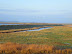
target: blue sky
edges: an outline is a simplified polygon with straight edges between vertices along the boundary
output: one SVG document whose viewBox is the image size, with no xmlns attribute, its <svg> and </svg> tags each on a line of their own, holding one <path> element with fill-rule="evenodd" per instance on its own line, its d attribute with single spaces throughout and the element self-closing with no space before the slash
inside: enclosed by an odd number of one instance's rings
<svg viewBox="0 0 72 54">
<path fill-rule="evenodd" d="M 48 23 L 72 23 L 72 0 L 0 0 L 0 21 L 11 21 L 26 22 L 33 22 Z"/>
</svg>

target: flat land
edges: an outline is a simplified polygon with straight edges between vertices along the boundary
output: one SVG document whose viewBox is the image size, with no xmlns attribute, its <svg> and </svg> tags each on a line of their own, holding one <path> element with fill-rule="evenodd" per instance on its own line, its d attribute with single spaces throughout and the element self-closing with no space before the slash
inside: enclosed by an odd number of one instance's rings
<svg viewBox="0 0 72 54">
<path fill-rule="evenodd" d="M 72 44 L 72 27 L 66 26 L 54 26 L 53 28 L 49 29 L 47 29 L 39 31 L 33 31 L 27 32 L 29 31 L 25 32 L 21 32 L 11 33 L 0 33 L 0 41 L 1 43 L 4 42 L 2 43 L 7 42 L 11 42 L 25 44 L 45 44 L 59 46 L 71 46 Z"/>
<path fill-rule="evenodd" d="M 41 46 L 43 45 L 53 46 L 57 48 L 58 47 L 60 49 L 67 49 L 65 48 L 70 49 L 72 49 L 72 27 L 69 26 L 72 26 L 72 25 L 66 25 L 64 26 L 52 26 L 54 27 L 50 29 L 46 29 L 39 31 L 33 31 L 27 32 L 29 31 L 25 32 L 20 32 L 10 33 L 0 33 L 0 43 L 5 43 L 10 42 L 12 43 L 23 44 L 29 45 L 36 44 L 33 46 L 37 45 L 35 46 L 40 45 L 38 46 L 42 45 Z M 2 30 L 0 31 L 2 32 Z M 5 31 L 4 29 L 3 31 Z M 44 46 L 44 47 L 45 47 L 46 46 Z"/>
</svg>

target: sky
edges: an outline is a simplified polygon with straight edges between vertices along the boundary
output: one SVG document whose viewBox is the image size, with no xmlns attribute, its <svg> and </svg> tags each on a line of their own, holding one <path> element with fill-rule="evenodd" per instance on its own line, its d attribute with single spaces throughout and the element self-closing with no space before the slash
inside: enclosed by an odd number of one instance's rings
<svg viewBox="0 0 72 54">
<path fill-rule="evenodd" d="M 72 23 L 72 0 L 0 0 L 0 21 L 11 22 L 23 22 L 38 23 Z"/>
</svg>

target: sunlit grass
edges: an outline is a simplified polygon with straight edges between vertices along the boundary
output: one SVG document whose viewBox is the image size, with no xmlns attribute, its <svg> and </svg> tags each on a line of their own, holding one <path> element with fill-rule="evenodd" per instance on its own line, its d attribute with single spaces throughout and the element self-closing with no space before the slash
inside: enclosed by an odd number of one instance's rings
<svg viewBox="0 0 72 54">
<path fill-rule="evenodd" d="M 9 33 L 0 33 L 0 43 L 12 42 L 13 43 L 1 44 L 0 45 L 0 50 L 1 48 L 0 53 L 5 53 L 3 52 L 8 53 L 13 53 L 11 54 L 16 53 L 29 53 L 27 54 L 32 53 L 40 54 L 44 53 L 49 54 L 49 53 L 58 54 L 71 54 L 72 52 L 72 27 L 66 26 L 56 26 L 50 29 L 46 29 L 39 31 L 33 31 L 27 32 L 29 31 L 25 32 L 21 32 Z M 13 44 L 16 43 L 18 44 Z"/>
<path fill-rule="evenodd" d="M 54 27 L 50 29 L 40 30 L 42 31 L 35 31 L 27 32 L 29 31 L 25 32 L 21 32 L 11 33 L 0 34 L 0 42 L 12 42 L 26 44 L 44 44 L 58 46 L 62 46 L 60 45 L 65 46 L 71 46 L 72 45 L 71 41 L 72 43 L 72 27 L 58 26 L 56 27 Z M 68 43 L 70 44 L 67 44 Z"/>
<path fill-rule="evenodd" d="M 62 49 L 52 46 L 44 45 L 30 44 L 19 44 L 8 42 L 9 43 L 0 44 L 0 47 L 1 51 L 0 49 L 0 54 L 71 54 L 72 53 L 72 49 L 67 49 L 69 48 L 65 49 L 67 48 L 63 49 Z"/>
</svg>

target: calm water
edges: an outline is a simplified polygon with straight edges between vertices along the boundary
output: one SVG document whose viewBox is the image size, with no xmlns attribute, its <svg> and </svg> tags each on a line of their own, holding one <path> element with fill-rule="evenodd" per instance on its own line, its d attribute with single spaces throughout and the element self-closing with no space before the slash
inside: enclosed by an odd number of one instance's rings
<svg viewBox="0 0 72 54">
<path fill-rule="evenodd" d="M 0 25 L 22 25 L 20 24 L 8 24 L 0 23 Z"/>
<path fill-rule="evenodd" d="M 45 29 L 49 29 L 54 27 L 45 27 L 47 28 L 42 28 L 31 30 L 25 30 L 28 31 L 39 31 Z M 24 31 L 19 31 L 22 32 L 26 32 Z"/>
</svg>

